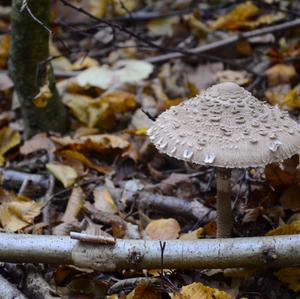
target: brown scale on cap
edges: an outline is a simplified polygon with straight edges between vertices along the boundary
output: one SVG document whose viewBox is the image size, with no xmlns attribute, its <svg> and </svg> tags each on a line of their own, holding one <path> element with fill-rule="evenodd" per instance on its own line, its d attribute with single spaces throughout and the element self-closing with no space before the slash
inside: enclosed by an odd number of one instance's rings
<svg viewBox="0 0 300 299">
<path fill-rule="evenodd" d="M 147 132 L 151 140 L 160 151 L 178 159 L 189 161 L 198 164 L 214 166 L 225 168 L 242 168 L 264 166 L 270 163 L 283 161 L 297 152 L 300 148 L 300 126 L 288 116 L 287 112 L 282 111 L 275 107 L 262 103 L 243 88 L 234 83 L 226 82 L 210 87 L 200 95 L 189 100 L 162 113 Z"/>
</svg>

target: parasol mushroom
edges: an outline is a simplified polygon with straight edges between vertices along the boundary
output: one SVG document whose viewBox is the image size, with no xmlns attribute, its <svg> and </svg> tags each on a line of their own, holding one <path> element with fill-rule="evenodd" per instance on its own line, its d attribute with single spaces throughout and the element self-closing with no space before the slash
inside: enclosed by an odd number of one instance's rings
<svg viewBox="0 0 300 299">
<path fill-rule="evenodd" d="M 175 158 L 198 164 L 216 167 L 217 201 L 217 237 L 226 237 L 230 236 L 233 224 L 231 212 L 231 193 L 230 180 L 231 168 L 263 167 L 268 164 L 285 160 L 295 154 L 300 148 L 300 126 L 288 116 L 288 112 L 282 111 L 276 106 L 271 106 L 260 101 L 243 88 L 233 82 L 226 82 L 212 86 L 199 95 L 167 110 L 159 116 L 148 131 L 149 137 L 159 151 Z"/>
</svg>

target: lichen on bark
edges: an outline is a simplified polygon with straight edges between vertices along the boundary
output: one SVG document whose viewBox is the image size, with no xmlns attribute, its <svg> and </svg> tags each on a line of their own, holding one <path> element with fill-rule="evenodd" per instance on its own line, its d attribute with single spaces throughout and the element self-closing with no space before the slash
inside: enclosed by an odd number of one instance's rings
<svg viewBox="0 0 300 299">
<path fill-rule="evenodd" d="M 27 0 L 28 9 L 21 9 L 23 0 L 12 0 L 12 13 L 11 18 L 12 30 L 11 34 L 12 38 L 9 65 L 9 69 L 21 107 L 25 128 L 25 132 L 27 136 L 31 136 L 39 132 L 55 131 L 56 132 L 65 132 L 68 128 L 68 122 L 67 111 L 61 100 L 56 87 L 52 67 L 49 61 L 49 32 L 45 27 L 49 27 L 50 0 Z"/>
</svg>

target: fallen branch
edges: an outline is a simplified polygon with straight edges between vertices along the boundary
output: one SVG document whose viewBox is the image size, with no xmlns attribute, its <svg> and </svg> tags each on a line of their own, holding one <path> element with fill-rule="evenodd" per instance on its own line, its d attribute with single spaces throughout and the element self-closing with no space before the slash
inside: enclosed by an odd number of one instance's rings
<svg viewBox="0 0 300 299">
<path fill-rule="evenodd" d="M 300 18 L 294 20 L 286 22 L 276 25 L 270 26 L 256 30 L 248 31 L 244 33 L 218 41 L 201 46 L 190 50 L 186 50 L 186 53 L 182 53 L 178 52 L 176 54 L 176 49 L 174 50 L 175 52 L 152 57 L 149 57 L 146 61 L 153 63 L 163 62 L 172 59 L 177 59 L 186 56 L 186 54 L 193 55 L 197 55 L 205 53 L 209 51 L 233 44 L 237 42 L 242 39 L 248 39 L 254 37 L 259 36 L 270 33 L 291 29 L 300 26 Z"/>
<path fill-rule="evenodd" d="M 122 200 L 129 204 L 136 203 L 140 209 L 158 210 L 163 213 L 174 216 L 180 216 L 186 219 L 192 219 L 201 222 L 206 222 L 214 220 L 216 217 L 216 212 L 213 210 L 203 205 L 203 204 L 196 200 L 190 201 L 171 196 L 166 196 L 159 194 L 153 194 L 149 192 L 129 192 L 127 191 L 124 197 L 126 198 Z"/>
<path fill-rule="evenodd" d="M 156 269 L 161 267 L 161 242 L 157 240 L 141 240 L 117 239 L 115 245 L 104 244 L 102 245 L 74 240 L 66 236 L 54 236 L 14 234 L 2 233 L 0 237 L 0 261 L 19 263 L 34 262 L 60 264 L 72 264 L 79 267 L 94 269 L 100 271 L 113 271 L 123 269 Z M 284 236 L 277 236 L 242 238 L 187 240 L 166 240 L 163 259 L 163 268 L 176 268 L 180 269 L 254 267 L 261 266 L 274 267 L 293 266 L 300 265 L 300 239 L 298 235 L 288 235 Z"/>
</svg>

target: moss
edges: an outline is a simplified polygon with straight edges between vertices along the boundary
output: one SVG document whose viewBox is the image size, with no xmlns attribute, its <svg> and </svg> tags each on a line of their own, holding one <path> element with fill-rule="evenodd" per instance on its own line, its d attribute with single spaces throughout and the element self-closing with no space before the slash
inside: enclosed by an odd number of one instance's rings
<svg viewBox="0 0 300 299">
<path fill-rule="evenodd" d="M 48 131 L 65 132 L 68 127 L 68 122 L 67 111 L 60 99 L 55 83 L 53 72 L 52 68 L 48 60 L 49 56 L 49 33 L 45 27 L 49 25 L 50 0 L 29 0 L 28 5 L 32 13 L 44 26 L 32 17 L 26 8 L 21 12 L 22 0 L 12 0 L 12 40 L 9 64 L 9 68 L 21 106 L 25 127 L 25 132 L 28 137 L 42 131 Z M 51 97 L 50 96 L 43 106 L 37 105 L 34 99 L 40 92 L 41 88 L 48 85 Z"/>
</svg>

